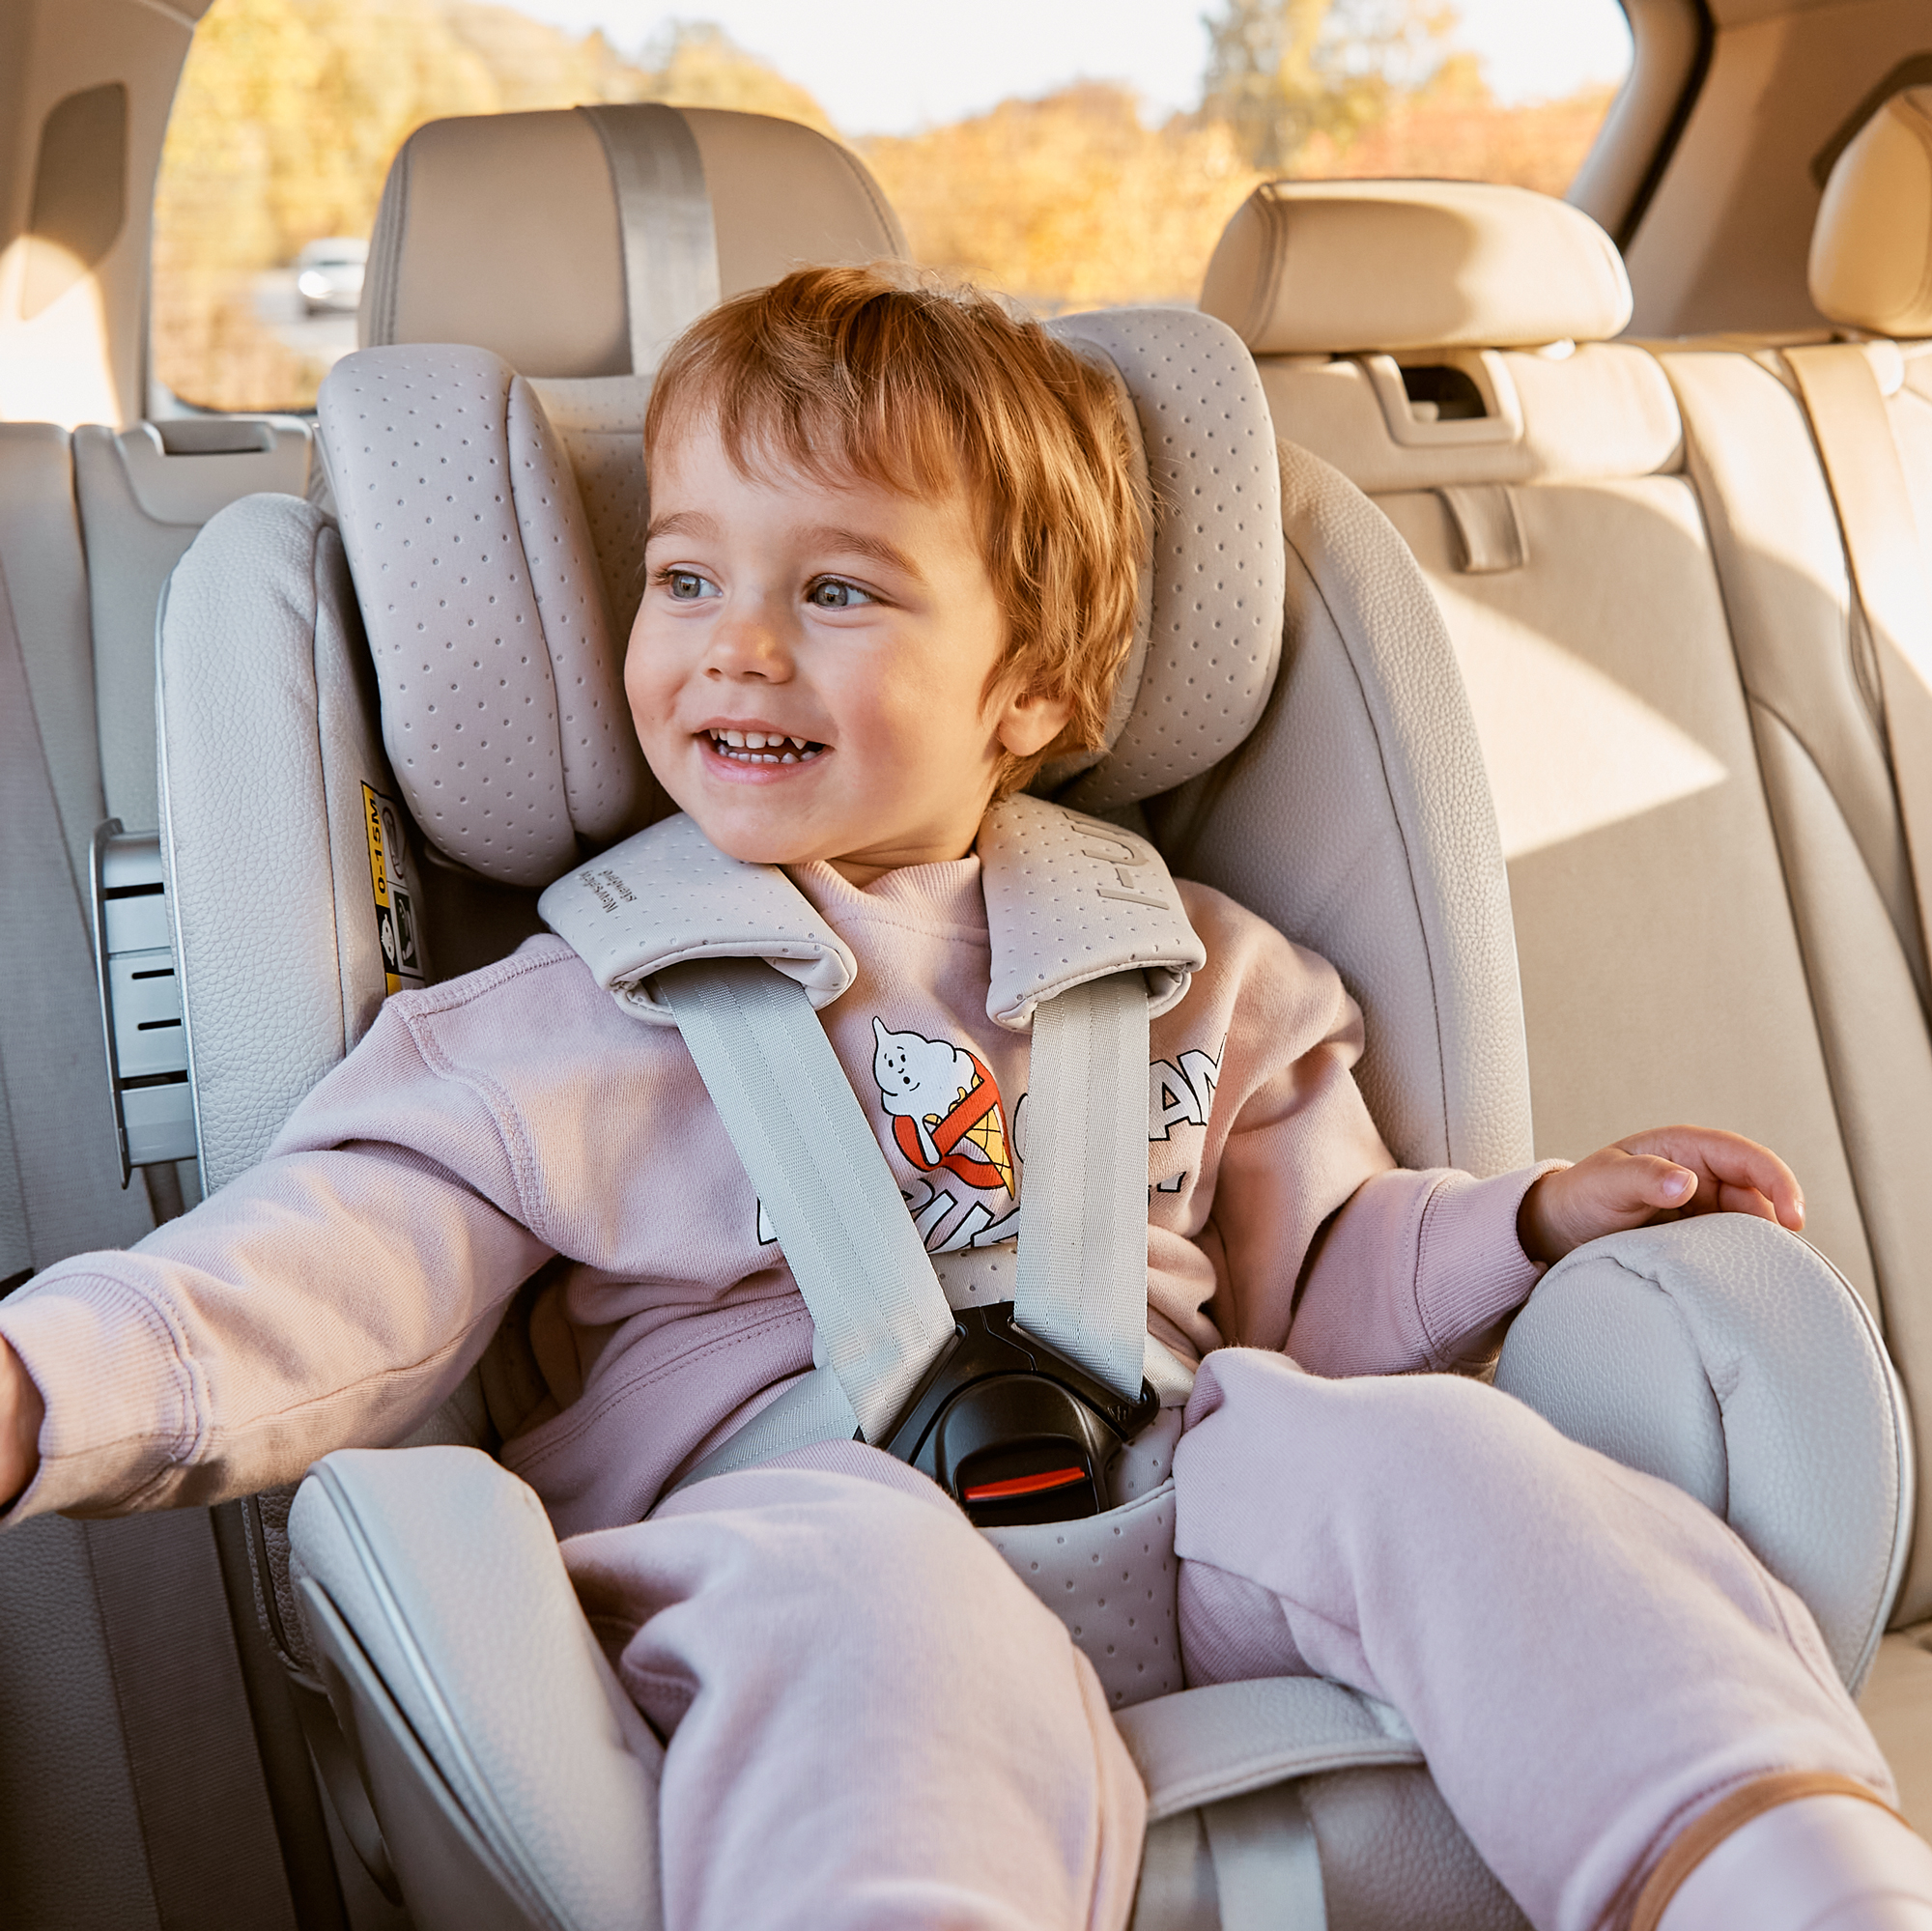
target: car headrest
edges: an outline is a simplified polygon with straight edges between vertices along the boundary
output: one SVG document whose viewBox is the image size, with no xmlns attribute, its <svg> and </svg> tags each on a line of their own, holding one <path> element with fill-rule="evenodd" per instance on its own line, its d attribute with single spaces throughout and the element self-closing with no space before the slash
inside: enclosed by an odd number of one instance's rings
<svg viewBox="0 0 1932 1931">
<path fill-rule="evenodd" d="M 1814 226 L 1808 263 L 1808 289 L 1819 313 L 1839 325 L 1879 335 L 1907 338 L 1932 337 L 1932 87 L 1917 87 L 1890 97 L 1841 153 L 1829 177 Z"/>
<path fill-rule="evenodd" d="M 540 390 L 487 349 L 419 345 L 369 349 L 344 358 L 323 383 L 318 410 L 331 460 L 343 538 L 381 691 L 383 737 L 398 781 L 424 835 L 447 857 L 504 883 L 537 887 L 665 809 L 631 729 L 621 680 L 622 642 L 564 441 L 547 417 Z M 1279 667 L 1286 570 L 1273 427 L 1253 360 L 1224 325 L 1191 311 L 1135 310 L 1059 318 L 1054 328 L 1113 366 L 1133 405 L 1154 512 L 1154 538 L 1137 641 L 1102 753 L 1049 774 L 1057 797 L 1098 810 L 1164 791 L 1211 767 L 1240 744 L 1259 720 Z"/>
<path fill-rule="evenodd" d="M 797 265 L 868 261 L 906 253 L 898 221 L 861 160 L 838 143 L 805 125 L 744 112 L 630 103 L 431 121 L 410 136 L 390 167 L 372 241 L 358 332 L 363 346 L 456 341 L 490 349 L 526 376 L 569 378 L 648 373 L 664 349 L 692 319 L 723 298 L 773 282 Z"/>
<path fill-rule="evenodd" d="M 1235 213 L 1209 262 L 1201 297 L 1202 309 L 1231 324 L 1255 355 L 1388 353 L 1446 347 L 1509 348 L 1608 339 L 1623 330 L 1633 310 L 1630 286 L 1617 248 L 1598 225 L 1575 207 L 1529 190 L 1493 184 L 1431 181 L 1323 181 L 1265 183 Z"/>
</svg>

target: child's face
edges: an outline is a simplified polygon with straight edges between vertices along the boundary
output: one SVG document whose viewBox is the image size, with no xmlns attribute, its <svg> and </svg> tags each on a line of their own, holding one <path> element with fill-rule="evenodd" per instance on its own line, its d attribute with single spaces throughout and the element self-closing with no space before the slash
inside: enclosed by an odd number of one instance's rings
<svg viewBox="0 0 1932 1931">
<path fill-rule="evenodd" d="M 862 884 L 884 868 L 965 856 L 991 796 L 1001 751 L 1030 756 L 1063 728 L 1068 708 L 1000 688 L 982 696 L 1006 642 L 1006 626 L 964 493 L 923 501 L 858 480 L 833 486 L 784 470 L 749 478 L 733 466 L 711 426 L 699 425 L 659 446 L 653 466 L 645 594 L 631 636 L 624 681 L 639 741 L 659 781 L 722 851 L 747 861 L 782 864 L 823 858 Z"/>
</svg>

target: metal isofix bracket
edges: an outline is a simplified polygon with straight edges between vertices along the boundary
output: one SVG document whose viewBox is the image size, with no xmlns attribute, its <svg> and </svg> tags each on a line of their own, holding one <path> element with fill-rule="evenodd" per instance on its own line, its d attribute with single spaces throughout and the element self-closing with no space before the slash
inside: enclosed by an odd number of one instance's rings
<svg viewBox="0 0 1932 1931">
<path fill-rule="evenodd" d="M 135 1168 L 195 1158 L 198 1151 L 181 991 L 173 948 L 164 874 L 156 833 L 126 835 L 119 819 L 109 818 L 96 830 L 90 866 L 99 992 L 124 1189 Z"/>
</svg>

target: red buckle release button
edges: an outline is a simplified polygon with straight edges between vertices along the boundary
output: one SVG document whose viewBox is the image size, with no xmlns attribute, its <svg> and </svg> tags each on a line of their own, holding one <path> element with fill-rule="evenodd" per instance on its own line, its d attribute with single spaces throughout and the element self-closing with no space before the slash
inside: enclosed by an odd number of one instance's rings
<svg viewBox="0 0 1932 1931">
<path fill-rule="evenodd" d="M 1015 1498 L 1057 1490 L 1088 1479 L 1088 1472 L 1084 1467 L 1070 1466 L 970 1487 L 963 1491 L 962 1500 L 967 1503 Z"/>
</svg>

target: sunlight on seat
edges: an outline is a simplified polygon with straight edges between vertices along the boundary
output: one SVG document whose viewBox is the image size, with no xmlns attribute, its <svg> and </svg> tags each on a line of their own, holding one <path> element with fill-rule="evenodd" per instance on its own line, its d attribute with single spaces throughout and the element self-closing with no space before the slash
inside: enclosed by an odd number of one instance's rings
<svg viewBox="0 0 1932 1931">
<path fill-rule="evenodd" d="M 120 422 L 123 411 L 105 353 L 106 326 L 99 285 L 93 270 L 76 260 L 74 277 L 45 308 L 29 320 L 20 319 L 30 251 L 49 252 L 69 253 L 42 238 L 20 238 L 0 252 L 0 420 L 49 420 L 70 428 L 80 422 Z"/>
<path fill-rule="evenodd" d="M 1505 859 L 1519 858 L 1646 812 L 1723 782 L 1728 770 L 1700 744 L 1619 683 L 1528 628 L 1492 614 L 1478 630 L 1460 640 L 1458 653 L 1490 777 Z"/>
</svg>

